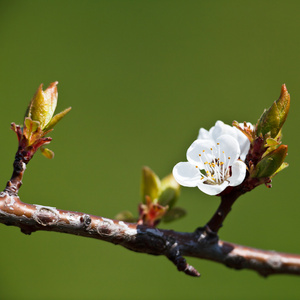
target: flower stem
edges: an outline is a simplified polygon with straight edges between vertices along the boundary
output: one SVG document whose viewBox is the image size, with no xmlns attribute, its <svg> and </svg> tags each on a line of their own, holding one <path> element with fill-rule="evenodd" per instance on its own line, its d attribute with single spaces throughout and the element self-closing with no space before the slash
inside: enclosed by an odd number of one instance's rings
<svg viewBox="0 0 300 300">
<path fill-rule="evenodd" d="M 217 210 L 207 224 L 210 230 L 216 233 L 217 233 L 222 226 L 224 220 L 230 211 L 232 206 L 236 200 L 240 195 L 240 193 L 229 193 L 229 194 L 222 196 L 221 197 L 221 202 Z"/>
<path fill-rule="evenodd" d="M 220 194 L 221 202 L 217 210 L 207 224 L 207 226 L 212 232 L 217 233 L 222 226 L 225 219 L 228 214 L 231 210 L 232 206 L 238 197 L 250 191 L 261 184 L 266 184 L 268 188 L 271 186 L 270 183 L 271 182 L 270 178 L 252 178 L 247 175 L 243 183 L 238 186 L 234 187 L 230 187 L 228 188 Z"/>
</svg>

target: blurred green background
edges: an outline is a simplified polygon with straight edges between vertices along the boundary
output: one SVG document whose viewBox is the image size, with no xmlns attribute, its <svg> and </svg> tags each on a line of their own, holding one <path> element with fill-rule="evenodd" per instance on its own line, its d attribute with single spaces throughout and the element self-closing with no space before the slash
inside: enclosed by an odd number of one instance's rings
<svg viewBox="0 0 300 300">
<path fill-rule="evenodd" d="M 200 127 L 209 128 L 219 119 L 229 124 L 234 120 L 256 122 L 263 110 L 279 97 L 281 84 L 286 83 L 292 99 L 290 115 L 284 127 L 284 143 L 289 145 L 289 168 L 274 178 L 272 190 L 262 186 L 241 198 L 235 205 L 220 233 L 222 239 L 259 248 L 288 252 L 300 253 L 299 233 L 300 223 L 299 212 L 300 206 L 296 180 L 300 169 L 298 130 L 300 84 L 299 1 L 88 1 L 2 1 L 0 3 L 0 36 L 1 166 L 0 181 L 4 187 L 12 172 L 12 164 L 17 145 L 16 135 L 9 129 L 11 122 L 21 122 L 28 103 L 40 83 L 48 84 L 58 79 L 59 100 L 57 112 L 71 105 L 73 110 L 54 130 L 50 147 L 56 154 L 54 160 L 48 160 L 39 153 L 28 166 L 20 193 L 21 201 L 109 217 L 113 218 L 120 210 L 136 211 L 139 198 L 141 167 L 148 164 L 161 177 L 169 174 L 176 163 L 185 159 L 185 151 L 196 137 Z M 18 299 L 266 299 L 300 299 L 299 278 L 290 276 L 276 276 L 265 279 L 250 271 L 234 271 L 216 263 L 192 258 L 187 260 L 203 274 L 201 278 L 192 278 L 178 272 L 166 258 L 134 253 L 101 241 L 56 233 L 38 232 L 26 237 L 16 228 L 0 225 L 0 298 L 5 300 Z M 187 209 L 189 215 L 181 220 L 161 227 L 190 232 L 207 222 L 219 204 L 218 198 L 208 196 L 193 188 L 183 188 L 179 204 Z"/>
</svg>

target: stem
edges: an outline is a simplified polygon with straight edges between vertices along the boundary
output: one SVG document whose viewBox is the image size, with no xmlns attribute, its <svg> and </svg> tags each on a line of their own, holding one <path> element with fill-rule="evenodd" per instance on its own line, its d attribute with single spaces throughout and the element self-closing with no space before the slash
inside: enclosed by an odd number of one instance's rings
<svg viewBox="0 0 300 300">
<path fill-rule="evenodd" d="M 26 165 L 29 161 L 30 160 L 26 160 L 26 152 L 24 157 L 24 152 L 20 146 L 15 156 L 15 160 L 13 164 L 13 173 L 10 180 L 7 183 L 6 187 L 4 191 L 11 195 L 17 196 L 20 188 L 22 184 L 22 180 L 26 166 Z"/>
<path fill-rule="evenodd" d="M 232 195 L 231 193 L 220 197 L 221 198 L 221 202 L 217 210 L 210 220 L 207 224 L 208 228 L 212 231 L 216 233 L 217 233 L 222 226 L 223 226 L 223 222 L 228 214 L 231 210 L 232 206 L 236 200 L 240 195 L 241 194 L 234 194 Z"/>
<path fill-rule="evenodd" d="M 223 223 L 226 217 L 231 210 L 232 206 L 238 198 L 240 196 L 262 184 L 270 184 L 271 181 L 270 178 L 250 178 L 249 173 L 243 183 L 238 186 L 234 187 L 228 187 L 225 191 L 220 194 L 221 198 L 221 202 L 217 210 L 207 224 L 208 230 L 218 234 L 219 229 L 223 226 Z"/>
</svg>

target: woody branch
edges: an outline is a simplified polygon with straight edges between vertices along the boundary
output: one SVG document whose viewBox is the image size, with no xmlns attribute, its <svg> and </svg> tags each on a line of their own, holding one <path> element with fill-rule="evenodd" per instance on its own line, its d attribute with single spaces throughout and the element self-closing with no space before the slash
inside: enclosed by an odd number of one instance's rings
<svg viewBox="0 0 300 300">
<path fill-rule="evenodd" d="M 188 264 L 183 256 L 195 257 L 218 262 L 235 269 L 251 269 L 264 276 L 275 274 L 289 274 L 300 275 L 300 256 L 270 251 L 266 251 L 229 243 L 219 240 L 216 234 L 210 231 L 207 227 L 199 228 L 194 232 L 190 233 L 159 229 L 148 226 L 108 219 L 84 213 L 62 210 L 47 206 L 22 203 L 17 195 L 25 169 L 26 165 L 18 156 L 18 163 L 14 164 L 13 176 L 0 196 L 0 222 L 6 225 L 18 226 L 24 234 L 30 234 L 38 230 L 59 232 L 97 239 L 119 245 L 133 251 L 155 255 L 164 255 L 174 263 L 180 271 L 192 276 L 200 276 L 197 270 Z"/>
<path fill-rule="evenodd" d="M 219 240 L 217 234 L 237 198 L 261 184 L 265 184 L 270 187 L 271 178 L 288 165 L 284 161 L 287 154 L 287 145 L 281 145 L 281 128 L 288 113 L 290 100 L 285 85 L 282 86 L 280 98 L 262 115 L 254 129 L 246 123 L 242 126 L 235 124 L 243 133 L 244 142 L 234 138 L 236 132 L 220 121 L 216 122 L 217 132 L 232 132 L 232 137 L 225 134 L 216 139 L 207 131 L 200 132 L 200 138 L 192 144 L 187 153 L 190 160 L 176 165 L 173 170 L 174 178 L 182 185 L 195 186 L 210 195 L 221 196 L 221 204 L 207 224 L 190 233 L 155 228 L 162 218 L 174 219 L 185 214 L 184 210 L 174 206 L 178 193 L 179 186 L 171 175 L 161 180 L 148 168 L 143 169 L 143 193 L 146 200 L 139 206 L 140 214 L 138 222 L 130 223 L 82 213 L 57 209 L 52 207 L 22 203 L 17 194 L 22 184 L 22 179 L 27 165 L 39 148 L 47 158 L 52 158 L 54 153 L 43 146 L 50 143 L 51 138 L 44 136 L 51 131 L 58 121 L 68 113 L 71 108 L 66 109 L 53 117 L 57 101 L 57 82 L 53 82 L 44 92 L 41 84 L 27 110 L 23 127 L 12 123 L 12 128 L 17 134 L 19 145 L 13 166 L 13 174 L 6 187 L 0 194 L 0 223 L 19 227 L 23 233 L 28 234 L 39 230 L 65 233 L 97 239 L 120 245 L 132 251 L 156 255 L 164 255 L 175 264 L 178 270 L 192 276 L 200 276 L 199 272 L 185 261 L 184 256 L 195 257 L 218 262 L 235 269 L 251 269 L 264 276 L 275 274 L 289 274 L 300 275 L 300 255 L 296 255 L 256 249 Z M 203 161 L 200 155 L 208 149 L 208 155 L 204 154 L 205 160 L 209 157 L 210 161 Z M 219 155 L 228 151 L 232 154 L 226 158 L 225 154 Z M 206 172 L 203 172 L 202 166 L 206 166 Z"/>
</svg>

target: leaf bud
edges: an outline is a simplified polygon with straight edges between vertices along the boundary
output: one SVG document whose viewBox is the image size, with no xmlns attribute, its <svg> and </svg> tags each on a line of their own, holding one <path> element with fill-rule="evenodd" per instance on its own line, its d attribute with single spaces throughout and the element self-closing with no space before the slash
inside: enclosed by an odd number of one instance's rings
<svg viewBox="0 0 300 300">
<path fill-rule="evenodd" d="M 151 198 L 153 202 L 156 201 L 160 193 L 160 191 L 161 183 L 159 178 L 150 168 L 145 166 L 142 170 L 142 177 L 141 188 L 142 202 L 146 204 L 146 196 L 147 196 Z"/>
<path fill-rule="evenodd" d="M 281 170 L 287 166 L 287 164 L 283 162 L 287 154 L 288 146 L 286 145 L 280 145 L 278 148 L 269 153 L 260 160 L 257 164 L 251 175 L 251 177 L 260 178 L 272 177 L 273 176 L 277 173 L 278 173 L 279 168 Z"/>
<path fill-rule="evenodd" d="M 289 111 L 290 105 L 290 96 L 284 83 L 281 88 L 281 93 L 279 99 L 275 101 L 269 109 L 264 111 L 264 112 L 258 121 L 256 128 L 256 134 L 258 137 L 261 133 L 264 136 L 269 133 L 271 138 L 275 138 L 280 131 L 287 117 Z"/>
</svg>

